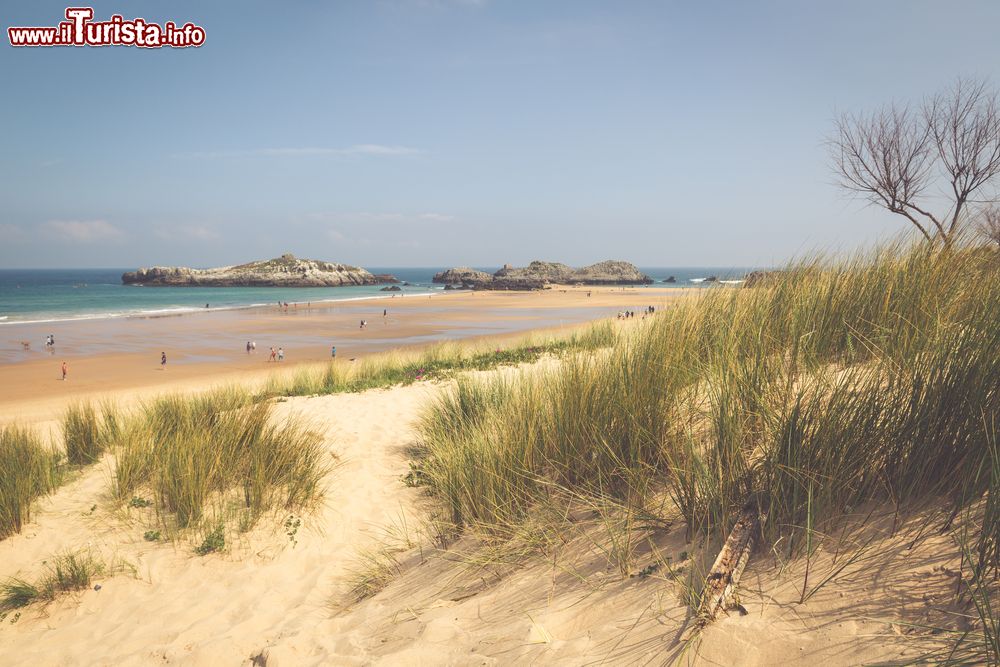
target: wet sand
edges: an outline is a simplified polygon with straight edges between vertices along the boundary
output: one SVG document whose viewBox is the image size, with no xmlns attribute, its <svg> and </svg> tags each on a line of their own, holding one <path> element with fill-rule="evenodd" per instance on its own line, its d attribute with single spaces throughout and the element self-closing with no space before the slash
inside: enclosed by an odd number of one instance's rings
<svg viewBox="0 0 1000 667">
<path fill-rule="evenodd" d="M 649 305 L 661 308 L 680 295 L 693 291 L 676 288 L 566 287 L 537 292 L 446 292 L 440 294 L 321 303 L 279 309 L 275 306 L 236 310 L 221 310 L 166 316 L 7 325 L 0 328 L 0 422 L 49 420 L 66 403 L 73 400 L 197 389 L 216 384 L 260 381 L 276 369 L 329 361 L 331 345 L 337 345 L 337 359 L 344 360 L 399 348 L 424 346 L 446 340 L 516 336 L 529 331 L 566 329 L 627 310 L 642 311 Z M 270 346 L 283 348 L 286 360 L 280 364 L 268 362 Z M 56 339 L 55 350 L 47 351 L 42 343 L 50 332 Z M 61 381 L 60 365 L 66 360 L 69 370 L 67 382 Z M 256 353 L 246 354 L 246 341 L 256 341 Z M 22 351 L 19 340 L 32 340 L 32 350 Z M 167 353 L 167 367 L 160 367 L 160 352 Z M 365 329 L 358 327 L 362 318 L 368 322 Z"/>
</svg>

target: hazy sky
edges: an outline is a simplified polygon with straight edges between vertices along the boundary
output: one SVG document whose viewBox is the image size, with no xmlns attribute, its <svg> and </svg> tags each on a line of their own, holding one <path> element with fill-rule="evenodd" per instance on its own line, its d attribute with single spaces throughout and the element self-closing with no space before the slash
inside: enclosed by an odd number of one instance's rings
<svg viewBox="0 0 1000 667">
<path fill-rule="evenodd" d="M 833 185 L 823 144 L 837 110 L 869 109 L 893 98 L 918 100 L 962 75 L 1000 79 L 1000 1 L 664 2 L 617 0 L 413 0 L 246 2 L 93 2 L 97 20 L 117 13 L 161 23 L 192 21 L 207 28 L 207 42 L 199 49 L 74 48 L 16 49 L 0 44 L 0 268 L 224 264 L 289 253 L 370 266 L 491 265 L 542 258 L 580 264 L 615 257 L 644 265 L 766 265 L 817 248 L 851 249 L 906 228 L 898 219 L 845 198 Z M 3 1 L 2 26 L 58 24 L 67 3 Z"/>
</svg>

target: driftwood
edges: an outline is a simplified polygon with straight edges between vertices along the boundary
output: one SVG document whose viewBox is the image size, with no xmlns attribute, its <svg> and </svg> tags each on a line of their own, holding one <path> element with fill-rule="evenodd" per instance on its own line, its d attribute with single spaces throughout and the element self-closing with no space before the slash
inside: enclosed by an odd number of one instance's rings
<svg viewBox="0 0 1000 667">
<path fill-rule="evenodd" d="M 698 613 L 698 627 L 702 627 L 716 618 L 730 607 L 732 597 L 752 552 L 756 535 L 759 533 L 761 519 L 757 506 L 753 504 L 746 507 L 729 535 L 706 578 Z"/>
</svg>

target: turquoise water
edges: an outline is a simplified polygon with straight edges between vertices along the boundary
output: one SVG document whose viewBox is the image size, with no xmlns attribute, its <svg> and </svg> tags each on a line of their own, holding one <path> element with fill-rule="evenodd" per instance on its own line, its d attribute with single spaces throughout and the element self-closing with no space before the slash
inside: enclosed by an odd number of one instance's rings
<svg viewBox="0 0 1000 667">
<path fill-rule="evenodd" d="M 67 320 L 94 319 L 189 312 L 203 310 L 207 303 L 210 309 L 241 308 L 280 302 L 296 303 L 349 300 L 390 294 L 380 291 L 382 286 L 364 286 L 317 288 L 273 288 L 143 287 L 121 285 L 121 274 L 128 269 L 0 270 L 0 326 L 23 322 L 53 322 Z M 697 282 L 713 274 L 723 280 L 740 278 L 750 269 L 707 267 L 668 268 L 642 268 L 658 283 L 669 276 L 676 276 L 678 287 L 704 287 L 709 284 Z M 375 267 L 368 269 L 374 273 L 390 273 L 411 285 L 401 287 L 406 293 L 425 294 L 441 290 L 442 286 L 432 284 L 431 279 L 440 268 Z M 494 271 L 496 267 L 483 267 L 488 271 Z"/>
</svg>

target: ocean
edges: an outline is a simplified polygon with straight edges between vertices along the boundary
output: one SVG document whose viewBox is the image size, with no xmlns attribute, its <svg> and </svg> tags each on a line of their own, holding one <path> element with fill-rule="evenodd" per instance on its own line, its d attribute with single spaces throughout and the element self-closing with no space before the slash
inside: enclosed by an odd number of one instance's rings
<svg viewBox="0 0 1000 667">
<path fill-rule="evenodd" d="M 143 316 L 200 311 L 207 305 L 211 309 L 236 309 L 284 302 L 295 303 L 350 300 L 385 295 L 380 286 L 361 286 L 318 288 L 276 288 L 144 287 L 121 284 L 121 274 L 129 269 L 110 269 L 0 269 L 0 325 Z M 740 280 L 751 268 L 691 267 L 639 267 L 659 285 L 670 276 L 676 277 L 675 287 L 704 288 L 711 284 L 702 282 L 706 277 L 715 276 L 722 280 Z M 440 291 L 444 287 L 431 282 L 433 275 L 445 268 L 365 267 L 373 273 L 390 273 L 409 285 L 401 288 L 407 293 L 424 294 Z M 481 267 L 491 273 L 499 267 Z"/>
</svg>

